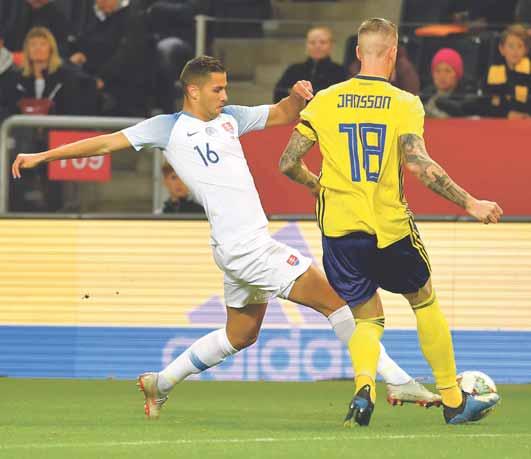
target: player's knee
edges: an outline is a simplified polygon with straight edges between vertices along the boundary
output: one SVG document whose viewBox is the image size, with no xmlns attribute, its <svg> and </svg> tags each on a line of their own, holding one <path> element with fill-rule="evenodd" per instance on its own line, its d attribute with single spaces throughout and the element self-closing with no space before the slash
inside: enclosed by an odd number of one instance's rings
<svg viewBox="0 0 531 459">
<path fill-rule="evenodd" d="M 255 333 L 250 333 L 245 335 L 241 335 L 234 337 L 230 340 L 232 345 L 235 349 L 240 350 L 251 346 L 257 341 L 259 332 Z"/>
<path fill-rule="evenodd" d="M 434 292 L 430 280 L 428 280 L 424 286 L 420 288 L 417 292 L 410 294 L 406 294 L 404 295 L 410 304 L 410 306 L 414 308 L 415 306 L 428 300 L 431 298 Z"/>
</svg>

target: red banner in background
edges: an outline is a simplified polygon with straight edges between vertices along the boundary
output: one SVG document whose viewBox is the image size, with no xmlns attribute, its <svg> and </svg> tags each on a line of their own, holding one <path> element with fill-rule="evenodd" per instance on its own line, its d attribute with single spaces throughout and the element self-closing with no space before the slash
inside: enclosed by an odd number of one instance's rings
<svg viewBox="0 0 531 459">
<path fill-rule="evenodd" d="M 50 180 L 71 181 L 82 181 L 105 182 L 110 181 L 111 177 L 111 162 L 110 155 L 76 158 L 51 162 L 48 166 L 48 177 Z M 49 149 L 55 148 L 65 144 L 97 136 L 103 134 L 103 132 L 91 131 L 49 131 Z"/>
<path fill-rule="evenodd" d="M 531 120 L 502 120 L 488 119 L 476 120 L 455 119 L 451 120 L 426 120 L 425 137 L 428 151 L 435 160 L 440 163 L 455 181 L 477 198 L 497 201 L 502 207 L 506 215 L 531 215 Z M 308 214 L 314 212 L 315 200 L 305 188 L 292 182 L 278 171 L 278 162 L 292 132 L 292 126 L 274 128 L 249 134 L 242 138 L 242 144 L 265 210 L 267 214 Z M 416 214 L 443 215 L 466 215 L 463 210 L 432 192 L 416 179 L 406 174 L 405 192 L 411 209 Z M 321 163 L 320 153 L 315 146 L 304 159 L 311 170 L 318 173 Z"/>
</svg>

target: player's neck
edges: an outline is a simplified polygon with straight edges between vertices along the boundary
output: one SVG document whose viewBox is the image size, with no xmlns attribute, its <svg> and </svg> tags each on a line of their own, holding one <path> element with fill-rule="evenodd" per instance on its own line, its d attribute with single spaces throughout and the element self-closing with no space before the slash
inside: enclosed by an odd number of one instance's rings
<svg viewBox="0 0 531 459">
<path fill-rule="evenodd" d="M 182 111 L 189 115 L 190 115 L 202 121 L 207 122 L 212 120 L 212 118 L 201 110 L 189 103 L 188 104 L 186 98 L 183 104 Z"/>
<path fill-rule="evenodd" d="M 362 64 L 360 71 L 358 75 L 370 77 L 376 77 L 384 79 L 389 80 L 389 72 L 384 66 L 376 64 Z"/>
</svg>

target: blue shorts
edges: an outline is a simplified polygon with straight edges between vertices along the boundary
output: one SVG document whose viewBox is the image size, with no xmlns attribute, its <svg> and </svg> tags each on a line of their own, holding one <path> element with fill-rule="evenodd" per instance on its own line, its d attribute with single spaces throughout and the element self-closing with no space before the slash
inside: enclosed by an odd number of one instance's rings
<svg viewBox="0 0 531 459">
<path fill-rule="evenodd" d="M 361 232 L 355 232 L 342 237 L 322 237 L 323 251 L 323 264 L 328 280 L 339 295 L 352 307 L 367 301 L 374 295 L 378 287 L 394 293 L 414 293 L 424 286 L 429 279 L 431 270 L 428 257 L 416 228 L 415 232 L 383 249 L 378 249 L 376 236 Z"/>
</svg>

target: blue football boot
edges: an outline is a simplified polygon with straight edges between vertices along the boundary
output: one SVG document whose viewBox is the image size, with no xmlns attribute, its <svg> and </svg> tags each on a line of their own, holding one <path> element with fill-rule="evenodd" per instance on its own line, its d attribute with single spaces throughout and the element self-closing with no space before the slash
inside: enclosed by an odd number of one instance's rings
<svg viewBox="0 0 531 459">
<path fill-rule="evenodd" d="M 447 424 L 461 424 L 480 420 L 492 411 L 500 400 L 500 396 L 496 393 L 493 393 L 481 395 L 473 395 L 463 392 L 463 401 L 459 407 L 453 408 L 445 406 L 443 412 L 445 420 Z"/>
<path fill-rule="evenodd" d="M 370 394 L 370 385 L 365 385 L 357 392 L 350 403 L 348 411 L 344 421 L 344 427 L 352 427 L 354 422 L 361 426 L 368 426 L 374 408 L 374 404 L 371 399 Z"/>
</svg>

